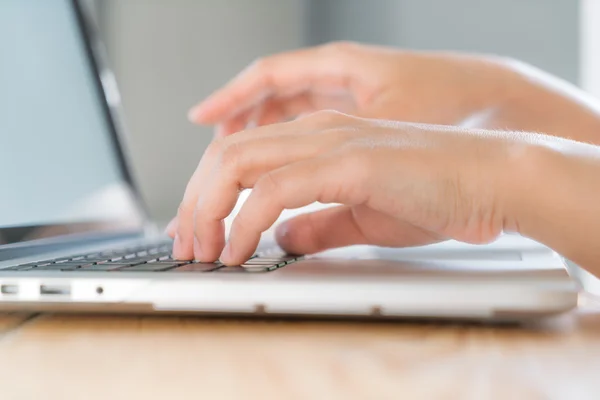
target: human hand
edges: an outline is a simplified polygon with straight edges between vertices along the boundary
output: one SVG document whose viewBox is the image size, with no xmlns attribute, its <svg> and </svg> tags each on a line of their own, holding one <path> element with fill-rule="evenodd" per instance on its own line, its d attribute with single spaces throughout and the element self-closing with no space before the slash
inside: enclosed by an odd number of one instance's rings
<svg viewBox="0 0 600 400">
<path fill-rule="evenodd" d="M 510 94 L 516 80 L 499 58 L 446 53 L 416 52 L 341 42 L 274 55 L 255 62 L 229 83 L 190 111 L 189 116 L 194 123 L 218 125 L 217 137 L 222 137 L 244 129 L 250 124 L 263 125 L 285 121 L 301 115 L 325 109 L 336 110 L 362 117 L 452 125 L 458 125 L 484 110 L 491 109 L 505 101 Z"/>
<path fill-rule="evenodd" d="M 513 226 L 511 209 L 514 192 L 507 187 L 517 181 L 520 156 L 528 145 L 529 137 L 525 134 L 461 130 L 460 128 L 365 119 L 332 112 L 320 112 L 294 121 L 261 127 L 217 140 L 210 145 L 189 183 L 179 210 L 177 226 L 171 230 L 175 236 L 174 257 L 210 262 L 220 258 L 226 264 L 241 264 L 254 253 L 262 232 L 272 225 L 283 210 L 297 208 L 317 202 L 341 205 L 297 217 L 279 226 L 276 233 L 282 247 L 292 253 L 313 253 L 329 248 L 357 244 L 369 244 L 393 247 L 423 245 L 447 239 L 476 243 L 492 242 L 507 226 Z M 223 221 L 235 206 L 240 190 L 254 188 L 232 224 L 226 251 Z"/>
</svg>

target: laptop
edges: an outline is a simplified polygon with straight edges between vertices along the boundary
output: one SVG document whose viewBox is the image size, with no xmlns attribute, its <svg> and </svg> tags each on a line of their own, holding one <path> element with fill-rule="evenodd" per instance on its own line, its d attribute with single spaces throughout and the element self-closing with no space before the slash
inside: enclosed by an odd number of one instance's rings
<svg viewBox="0 0 600 400">
<path fill-rule="evenodd" d="M 171 256 L 171 241 L 150 221 L 131 173 L 123 130 L 117 115 L 119 97 L 111 74 L 102 62 L 99 45 L 83 5 L 73 0 L 2 0 L 0 7 L 0 186 L 0 310 L 154 313 L 182 313 L 263 316 L 470 319 L 490 321 L 518 321 L 568 312 L 577 305 L 578 286 L 568 277 L 562 258 L 540 244 L 518 236 L 505 235 L 490 245 L 478 246 L 449 242 L 416 248 L 396 249 L 368 246 L 353 246 L 305 256 L 287 255 L 274 244 L 272 230 L 267 231 L 255 256 L 242 266 L 228 267 L 221 264 L 174 260 Z M 317 204 L 296 213 L 324 206 Z"/>
</svg>

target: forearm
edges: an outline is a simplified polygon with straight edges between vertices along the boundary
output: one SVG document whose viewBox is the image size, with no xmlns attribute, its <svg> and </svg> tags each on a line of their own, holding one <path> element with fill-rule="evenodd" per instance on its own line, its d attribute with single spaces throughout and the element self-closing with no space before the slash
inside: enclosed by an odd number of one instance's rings
<svg viewBox="0 0 600 400">
<path fill-rule="evenodd" d="M 501 82 L 510 82 L 503 92 L 504 96 L 495 103 L 490 100 L 491 107 L 486 108 L 471 120 L 471 126 L 481 128 L 541 132 L 552 135 L 589 143 L 600 144 L 600 102 L 596 99 L 569 83 L 528 65 L 515 62 L 508 64 L 505 69 L 500 69 L 498 73 L 508 74 L 509 78 L 505 78 Z"/>
<path fill-rule="evenodd" d="M 524 153 L 512 172 L 510 193 L 513 218 L 508 219 L 508 230 L 515 230 L 556 250 L 559 254 L 576 263 L 590 272 L 600 277 L 600 147 L 570 141 L 553 139 L 544 144 L 536 145 Z"/>
</svg>

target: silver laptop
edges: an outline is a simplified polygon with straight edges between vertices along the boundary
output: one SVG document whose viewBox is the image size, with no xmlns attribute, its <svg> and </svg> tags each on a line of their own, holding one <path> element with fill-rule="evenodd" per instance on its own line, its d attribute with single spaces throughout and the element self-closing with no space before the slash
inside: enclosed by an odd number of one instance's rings
<svg viewBox="0 0 600 400">
<path fill-rule="evenodd" d="M 118 99 L 114 82 L 97 55 L 98 48 L 81 4 L 67 0 L 1 0 L 0 5 L 0 247 L 0 309 L 7 310 L 238 314 L 268 316 L 345 316 L 375 318 L 459 318 L 489 320 L 518 320 L 561 313 L 576 307 L 578 286 L 567 275 L 561 258 L 542 245 L 516 236 L 504 236 L 488 246 L 474 246 L 451 242 L 419 248 L 393 249 L 365 246 L 347 247 L 305 257 L 287 255 L 275 246 L 269 231 L 255 256 L 244 265 L 229 268 L 217 263 L 182 262 L 171 258 L 171 241 L 160 233 L 149 220 L 131 176 L 121 130 L 114 112 Z"/>
</svg>

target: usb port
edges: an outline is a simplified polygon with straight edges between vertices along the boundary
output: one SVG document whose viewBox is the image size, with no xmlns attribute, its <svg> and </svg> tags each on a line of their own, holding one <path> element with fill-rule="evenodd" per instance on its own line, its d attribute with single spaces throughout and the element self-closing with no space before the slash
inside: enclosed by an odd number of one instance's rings
<svg viewBox="0 0 600 400">
<path fill-rule="evenodd" d="M 12 284 L 2 284 L 4 285 L 0 285 L 0 292 L 4 295 L 17 295 L 19 291 L 19 289 L 18 285 Z"/>
<path fill-rule="evenodd" d="M 41 285 L 40 288 L 40 294 L 43 295 L 69 295 L 71 294 L 71 290 L 70 285 Z"/>
</svg>

